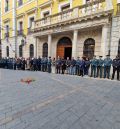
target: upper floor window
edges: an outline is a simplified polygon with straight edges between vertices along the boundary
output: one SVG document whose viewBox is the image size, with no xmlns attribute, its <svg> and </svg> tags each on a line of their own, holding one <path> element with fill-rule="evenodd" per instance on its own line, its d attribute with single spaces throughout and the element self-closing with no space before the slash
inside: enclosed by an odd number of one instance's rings
<svg viewBox="0 0 120 129">
<path fill-rule="evenodd" d="M 69 9 L 70 9 L 70 4 L 66 4 L 68 5 L 65 5 L 61 7 L 61 11 L 65 11 Z"/>
<path fill-rule="evenodd" d="M 5 11 L 6 13 L 9 9 L 9 0 L 5 0 Z"/>
<path fill-rule="evenodd" d="M 22 35 L 23 33 L 23 22 L 21 21 L 19 22 L 18 35 Z"/>
<path fill-rule="evenodd" d="M 31 17 L 29 20 L 29 28 L 33 28 L 34 26 L 34 17 Z"/>
<path fill-rule="evenodd" d="M 48 17 L 50 14 L 50 12 L 48 11 L 43 13 L 43 17 Z"/>
<path fill-rule="evenodd" d="M 4 38 L 9 37 L 9 25 L 6 25 L 5 36 L 6 37 Z"/>
<path fill-rule="evenodd" d="M 18 0 L 18 6 L 24 5 L 23 4 L 23 0 Z"/>
</svg>

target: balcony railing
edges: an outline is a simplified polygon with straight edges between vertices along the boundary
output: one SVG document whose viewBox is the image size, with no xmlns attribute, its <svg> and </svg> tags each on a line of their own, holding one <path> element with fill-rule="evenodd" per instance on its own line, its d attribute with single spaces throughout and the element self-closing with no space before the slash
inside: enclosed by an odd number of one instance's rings
<svg viewBox="0 0 120 129">
<path fill-rule="evenodd" d="M 5 38 L 8 38 L 9 36 L 9 32 L 6 32 L 4 35 Z"/>
<path fill-rule="evenodd" d="M 30 28 L 28 28 L 28 34 L 32 34 L 34 32 L 34 28 L 33 30 L 30 26 Z"/>
<path fill-rule="evenodd" d="M 23 34 L 23 30 L 18 30 L 17 33 L 18 36 L 22 36 Z"/>
<path fill-rule="evenodd" d="M 39 30 L 37 29 L 48 26 L 55 25 L 60 23 L 69 21 L 70 22 L 75 19 L 79 20 L 83 18 L 86 18 L 88 16 L 89 18 L 95 15 L 97 15 L 103 12 L 108 11 L 108 8 L 106 6 L 106 0 L 98 0 L 85 4 L 84 5 L 73 8 L 66 11 L 61 12 L 54 15 L 51 15 L 47 17 L 40 19 L 36 20 L 35 23 L 35 30 Z"/>
</svg>

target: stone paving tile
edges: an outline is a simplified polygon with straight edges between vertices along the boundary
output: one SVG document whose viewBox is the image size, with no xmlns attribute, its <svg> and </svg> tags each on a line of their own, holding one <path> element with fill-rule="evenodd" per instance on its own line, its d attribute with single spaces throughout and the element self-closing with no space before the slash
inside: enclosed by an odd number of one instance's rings
<svg viewBox="0 0 120 129">
<path fill-rule="evenodd" d="M 39 72 L 21 71 L 4 70 L 0 69 L 1 74 L 0 83 L 0 129 L 120 129 L 120 82 L 103 79 L 84 78 L 75 76 L 65 75 L 58 75 Z M 20 82 L 20 78 L 27 78 L 30 77 L 34 78 L 36 81 L 28 85 Z"/>
</svg>

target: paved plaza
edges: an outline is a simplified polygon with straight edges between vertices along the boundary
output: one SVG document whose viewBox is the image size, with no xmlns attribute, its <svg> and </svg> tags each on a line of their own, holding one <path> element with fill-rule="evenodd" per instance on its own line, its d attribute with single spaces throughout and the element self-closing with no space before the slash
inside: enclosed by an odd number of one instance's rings
<svg viewBox="0 0 120 129">
<path fill-rule="evenodd" d="M 22 71 L 2 70 L 1 68 L 0 73 L 0 129 L 120 129 L 120 82 L 118 81 L 105 80 L 77 77 L 78 76 L 62 75 L 58 75 L 39 72 Z M 25 78 L 33 78 L 35 81 L 29 84 L 23 83 L 20 80 Z"/>
</svg>

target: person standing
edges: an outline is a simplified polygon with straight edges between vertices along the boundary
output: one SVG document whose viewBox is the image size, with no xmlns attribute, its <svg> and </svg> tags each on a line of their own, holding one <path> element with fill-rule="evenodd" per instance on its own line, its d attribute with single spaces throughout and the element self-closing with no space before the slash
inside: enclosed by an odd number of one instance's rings
<svg viewBox="0 0 120 129">
<path fill-rule="evenodd" d="M 80 57 L 77 57 L 76 64 L 76 75 L 78 75 L 79 77 L 80 73 L 80 66 L 81 62 Z"/>
<path fill-rule="evenodd" d="M 38 71 L 41 71 L 41 59 L 39 55 L 39 58 L 37 60 L 37 65 Z"/>
<path fill-rule="evenodd" d="M 70 68 L 70 75 L 75 75 L 76 73 L 76 65 L 75 67 L 76 63 L 76 59 L 75 61 L 74 57 L 72 57 Z"/>
<path fill-rule="evenodd" d="M 101 76 L 99 77 L 102 78 L 102 74 L 104 61 L 103 62 L 102 56 L 99 56 L 97 69 L 97 77 Z"/>
<path fill-rule="evenodd" d="M 67 57 L 66 64 L 66 73 L 69 74 L 70 74 L 70 69 L 71 59 L 70 61 L 69 57 Z"/>
<path fill-rule="evenodd" d="M 47 72 L 47 64 L 48 60 L 46 56 L 44 59 L 44 72 Z"/>
<path fill-rule="evenodd" d="M 44 72 L 44 57 L 42 57 L 41 62 L 41 71 Z"/>
<path fill-rule="evenodd" d="M 93 58 L 90 62 L 91 64 L 91 77 L 97 78 L 96 77 L 96 70 L 98 63 L 98 59 L 97 61 L 95 54 Z"/>
<path fill-rule="evenodd" d="M 26 62 L 25 58 L 23 58 L 21 62 L 21 69 L 24 70 L 25 70 Z"/>
<path fill-rule="evenodd" d="M 112 58 L 111 60 L 110 55 L 106 55 L 106 58 L 104 60 L 104 77 L 105 79 L 107 75 L 108 80 L 110 76 L 110 71 L 112 63 Z"/>
<path fill-rule="evenodd" d="M 66 60 L 63 58 L 62 57 L 61 64 L 62 74 L 65 74 L 66 66 Z"/>
<path fill-rule="evenodd" d="M 83 56 L 82 59 L 80 63 L 80 76 L 82 76 L 83 78 L 84 74 L 85 64 L 85 58 Z"/>
<path fill-rule="evenodd" d="M 88 77 L 90 65 L 90 61 L 89 58 L 86 58 L 85 60 L 85 64 L 84 75 L 87 75 Z"/>
<path fill-rule="evenodd" d="M 114 78 L 115 73 L 117 70 L 117 80 L 119 80 L 120 67 L 120 57 L 118 56 L 116 56 L 115 60 L 114 58 L 112 64 L 113 68 L 112 81 Z"/>
<path fill-rule="evenodd" d="M 59 74 L 60 74 L 61 62 L 61 60 L 59 56 L 56 61 L 56 73 Z"/>
<path fill-rule="evenodd" d="M 36 71 L 37 71 L 37 59 L 35 57 L 33 60 L 33 70 Z"/>
<path fill-rule="evenodd" d="M 47 62 L 48 73 L 51 73 L 52 69 L 51 71 L 52 67 L 51 69 L 52 64 L 52 60 L 50 56 Z"/>
</svg>

